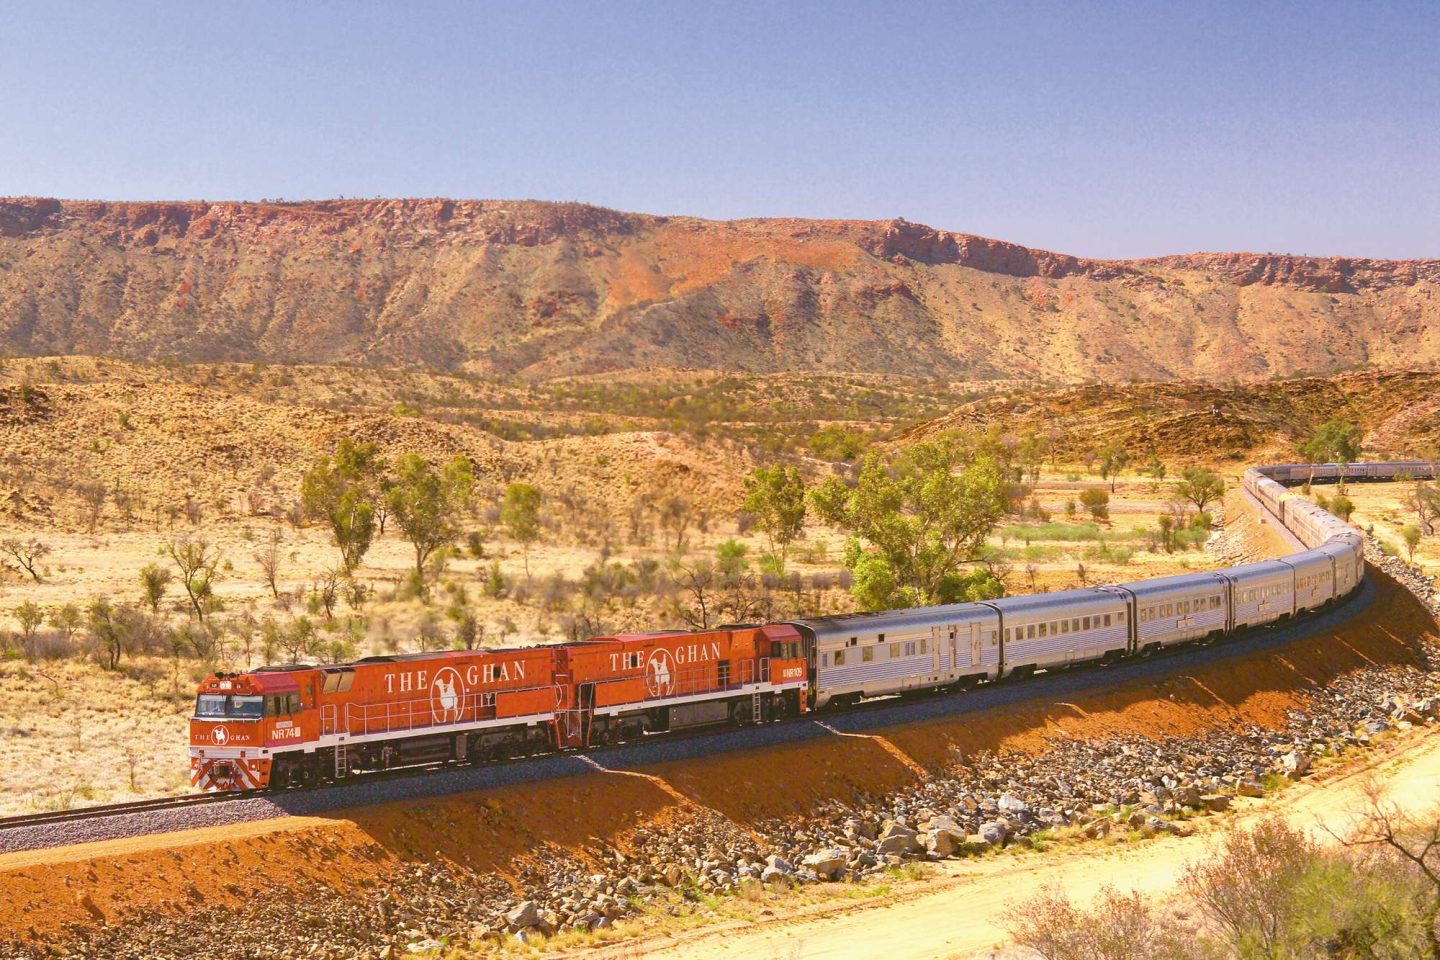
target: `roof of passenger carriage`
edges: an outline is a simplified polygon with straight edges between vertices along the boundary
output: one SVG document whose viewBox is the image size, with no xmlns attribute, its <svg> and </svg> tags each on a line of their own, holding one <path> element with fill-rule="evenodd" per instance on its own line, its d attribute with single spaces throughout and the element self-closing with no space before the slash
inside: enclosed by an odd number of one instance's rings
<svg viewBox="0 0 1440 960">
<path fill-rule="evenodd" d="M 947 624 L 969 619 L 994 616 L 992 610 L 974 603 L 957 603 L 869 613 L 859 613 L 784 621 L 787 624 L 806 628 L 818 634 L 842 633 Z"/>
<path fill-rule="evenodd" d="M 1112 606 L 1123 602 L 1123 598 L 1118 594 L 1099 587 L 1093 587 L 1038 594 L 1016 596 L 984 602 L 1007 614 L 1016 614 L 1049 609 L 1054 610 L 1060 607 Z"/>
<path fill-rule="evenodd" d="M 1276 559 L 1252 562 L 1216 571 L 1233 580 L 1252 579 L 1269 575 L 1284 574 L 1293 574 L 1293 567 Z"/>
<path fill-rule="evenodd" d="M 1182 592 L 1188 590 L 1198 590 L 1222 588 L 1223 582 L 1218 571 L 1173 575 L 1116 585 L 1139 596 L 1151 596 Z"/>
</svg>

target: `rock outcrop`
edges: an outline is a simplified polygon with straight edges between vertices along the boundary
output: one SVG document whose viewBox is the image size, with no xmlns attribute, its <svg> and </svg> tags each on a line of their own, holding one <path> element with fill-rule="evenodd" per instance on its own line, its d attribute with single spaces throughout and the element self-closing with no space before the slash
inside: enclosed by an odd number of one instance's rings
<svg viewBox="0 0 1440 960">
<path fill-rule="evenodd" d="M 660 366 L 763 372 L 810 370 L 1060 381 L 1138 378 L 1254 379 L 1355 366 L 1412 367 L 1440 361 L 1440 261 L 1391 261 L 1242 254 L 1202 254 L 1131 261 L 1088 260 L 906 221 L 716 220 L 623 213 L 577 203 L 429 200 L 337 200 L 296 203 L 118 202 L 0 199 L 0 350 L 24 355 L 89 354 L 126 358 L 372 364 L 544 377 Z"/>
</svg>

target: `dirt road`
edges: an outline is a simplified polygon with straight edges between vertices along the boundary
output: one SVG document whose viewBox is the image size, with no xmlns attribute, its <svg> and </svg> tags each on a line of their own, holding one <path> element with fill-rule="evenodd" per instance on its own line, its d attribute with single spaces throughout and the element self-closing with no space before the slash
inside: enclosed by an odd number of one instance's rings
<svg viewBox="0 0 1440 960">
<path fill-rule="evenodd" d="M 943 872 L 921 889 L 862 904 L 825 905 L 796 915 L 747 924 L 735 922 L 674 939 L 628 944 L 599 958 L 641 957 L 669 960 L 736 960 L 761 956 L 801 960 L 849 960 L 902 956 L 909 960 L 968 960 L 997 956 L 1007 936 L 996 921 L 1004 910 L 1049 883 L 1060 883 L 1078 900 L 1090 898 L 1105 884 L 1159 894 L 1173 887 L 1186 864 L 1205 853 L 1216 841 L 1219 832 L 1211 829 L 1195 839 L 1164 838 L 1122 848 L 1095 843 L 1058 853 L 1028 854 L 944 865 Z M 1364 805 L 1364 784 L 1372 778 L 1384 783 L 1393 800 L 1418 810 L 1434 805 L 1440 780 L 1440 730 L 1431 730 L 1406 743 L 1406 748 L 1360 758 L 1312 781 L 1295 785 L 1278 797 L 1251 803 L 1223 822 L 1252 819 L 1270 810 L 1326 839 L 1321 823 L 1342 832 L 1351 813 Z"/>
</svg>

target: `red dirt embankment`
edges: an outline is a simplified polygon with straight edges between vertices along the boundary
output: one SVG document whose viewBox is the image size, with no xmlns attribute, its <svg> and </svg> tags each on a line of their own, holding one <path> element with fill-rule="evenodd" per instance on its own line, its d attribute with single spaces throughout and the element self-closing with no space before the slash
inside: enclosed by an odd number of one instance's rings
<svg viewBox="0 0 1440 960">
<path fill-rule="evenodd" d="M 1412 663 L 1418 639 L 1440 635 L 1434 619 L 1408 592 L 1376 570 L 1371 572 L 1380 595 L 1372 605 L 1338 630 L 1327 631 L 1274 651 L 1235 658 L 1160 681 L 1134 682 L 1065 702 L 1037 701 L 880 731 L 876 737 L 837 736 L 794 745 L 654 766 L 639 774 L 613 773 L 507 788 L 412 804 L 366 808 L 331 817 L 297 818 L 0 856 L 0 932 L 32 946 L 65 940 L 68 930 L 148 916 L 173 916 L 199 906 L 220 907 L 327 887 L 343 894 L 368 891 L 416 861 L 444 861 L 464 869 L 510 876 L 542 845 L 562 847 L 582 855 L 605 842 L 625 848 L 627 836 L 638 826 L 654 826 L 702 806 L 746 826 L 770 818 L 803 814 L 821 800 L 884 793 L 915 780 L 918 767 L 945 764 L 956 750 L 1045 750 L 1059 738 L 1097 738 L 1121 732 L 1179 736 L 1212 727 L 1244 724 L 1279 725 L 1310 689 L 1354 669 L 1378 663 Z"/>
</svg>

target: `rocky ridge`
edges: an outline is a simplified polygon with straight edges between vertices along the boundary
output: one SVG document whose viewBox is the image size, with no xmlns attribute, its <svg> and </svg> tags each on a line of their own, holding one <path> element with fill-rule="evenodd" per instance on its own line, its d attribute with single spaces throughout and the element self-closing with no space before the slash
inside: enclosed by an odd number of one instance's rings
<svg viewBox="0 0 1440 960">
<path fill-rule="evenodd" d="M 371 364 L 549 377 L 660 366 L 760 372 L 816 370 L 993 379 L 1193 378 L 1258 380 L 1313 369 L 1414 367 L 1440 361 L 1440 262 L 1220 253 L 1119 261 L 1088 259 L 908 222 L 775 219 L 720 221 L 618 212 L 584 204 L 433 199 L 234 203 L 131 203 L 0 198 L 0 349 L 24 355 L 93 354 L 127 358 Z"/>
</svg>

